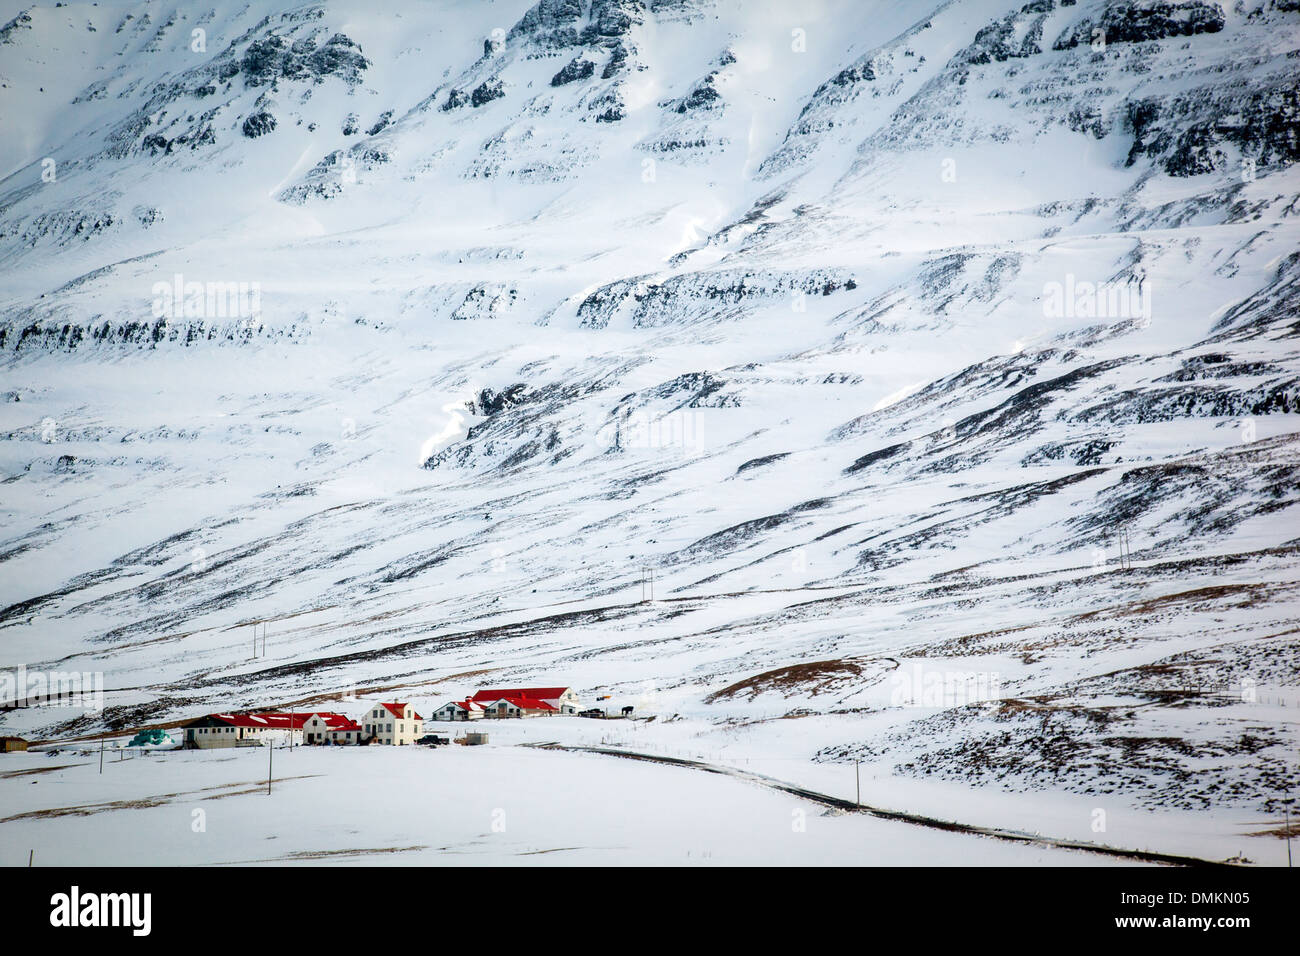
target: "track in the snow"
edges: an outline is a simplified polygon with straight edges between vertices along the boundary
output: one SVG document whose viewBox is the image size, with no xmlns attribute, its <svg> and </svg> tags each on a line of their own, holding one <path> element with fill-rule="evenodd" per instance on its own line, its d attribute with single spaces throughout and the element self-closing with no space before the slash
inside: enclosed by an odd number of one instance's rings
<svg viewBox="0 0 1300 956">
<path fill-rule="evenodd" d="M 750 771 L 693 760 L 604 747 L 565 745 L 557 743 L 531 743 L 520 745 L 539 749 L 590 753 L 652 762 L 729 776 L 793 795 L 817 804 L 842 811 L 864 813 L 883 819 L 912 824 L 950 832 L 989 837 L 1011 842 L 1088 852 L 1131 861 L 1183 866 L 1210 867 L 1232 867 L 1232 864 L 1181 855 L 1121 848 L 938 819 L 917 814 L 859 804 Z"/>
</svg>

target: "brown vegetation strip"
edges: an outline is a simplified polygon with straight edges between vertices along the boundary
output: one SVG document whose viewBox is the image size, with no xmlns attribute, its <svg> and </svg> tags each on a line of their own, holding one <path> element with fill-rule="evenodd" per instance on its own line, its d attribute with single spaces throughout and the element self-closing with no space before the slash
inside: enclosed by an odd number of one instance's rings
<svg viewBox="0 0 1300 956">
<path fill-rule="evenodd" d="M 194 796 L 200 794 L 210 794 L 204 799 L 219 799 L 225 797 L 265 792 L 266 784 L 265 780 L 221 785 L 195 790 L 163 794 L 134 799 L 21 812 L 0 819 L 0 824 L 30 819 L 47 819 L 68 816 L 87 816 L 102 812 L 127 809 L 147 809 L 164 805 L 178 798 Z M 275 783 L 318 776 L 318 773 L 274 778 Z M 241 786 L 247 788 L 242 790 L 230 789 Z M 221 790 L 229 791 L 224 793 L 209 793 Z"/>
<path fill-rule="evenodd" d="M 866 658 L 855 659 L 847 658 L 824 661 L 808 662 L 778 668 L 745 678 L 710 694 L 705 699 L 705 703 L 713 703 L 719 700 L 732 698 L 740 693 L 748 691 L 750 700 L 767 690 L 793 691 L 802 690 L 806 684 L 815 684 L 810 693 L 814 695 L 825 689 L 863 675 L 862 663 L 877 663 L 881 660 L 889 660 L 897 667 L 897 662 L 891 658 L 872 659 Z"/>
</svg>

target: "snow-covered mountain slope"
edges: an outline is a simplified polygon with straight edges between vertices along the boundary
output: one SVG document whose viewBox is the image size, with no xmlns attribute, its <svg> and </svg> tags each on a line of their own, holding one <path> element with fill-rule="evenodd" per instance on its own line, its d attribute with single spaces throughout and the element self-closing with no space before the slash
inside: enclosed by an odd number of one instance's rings
<svg viewBox="0 0 1300 956">
<path fill-rule="evenodd" d="M 6 4 L 0 34 L 0 665 L 104 671 L 109 700 L 102 716 L 39 708 L 5 714 L 3 726 L 47 738 L 173 720 L 210 709 L 328 699 L 352 688 L 439 701 L 492 680 L 559 679 L 590 695 L 613 693 L 753 755 L 770 748 L 816 764 L 864 759 L 893 780 L 967 780 L 1000 792 L 1104 793 L 1119 806 L 1221 811 L 1224 830 L 1278 809 L 1282 786 L 1300 784 L 1296 747 L 1300 539 L 1300 252 L 1300 7 L 1288 0 L 1145 0 L 756 3 L 722 0 L 556 0 L 411 4 L 379 17 L 364 3 Z M 922 673 L 991 679 L 999 702 L 926 698 Z M 267 656 L 250 660 L 251 622 L 269 621 Z"/>
</svg>

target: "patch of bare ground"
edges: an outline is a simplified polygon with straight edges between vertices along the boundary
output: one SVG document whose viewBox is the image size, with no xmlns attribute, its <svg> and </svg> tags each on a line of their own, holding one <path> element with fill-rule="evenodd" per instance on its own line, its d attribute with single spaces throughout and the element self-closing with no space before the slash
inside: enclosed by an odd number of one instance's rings
<svg viewBox="0 0 1300 956">
<path fill-rule="evenodd" d="M 193 790 L 155 795 L 131 800 L 121 800 L 28 811 L 0 818 L 0 825 L 21 820 L 48 819 L 69 816 L 88 816 L 103 812 L 132 809 L 147 809 L 165 805 L 181 798 L 187 798 L 202 794 L 209 800 L 227 797 L 265 792 L 266 781 L 247 781 L 242 783 L 221 785 Z M 275 783 L 321 776 L 318 774 L 277 777 Z"/>
<path fill-rule="evenodd" d="M 414 845 L 402 847 L 360 848 L 354 849 L 303 851 L 296 851 L 275 858 L 281 860 L 316 860 L 358 857 L 376 855 L 387 855 L 425 850 L 428 846 L 422 845 Z"/>
<path fill-rule="evenodd" d="M 1275 821 L 1277 825 L 1263 830 L 1251 831 L 1248 836 L 1273 837 L 1280 839 L 1289 839 L 1293 837 L 1300 837 L 1300 819 L 1291 816 L 1289 828 L 1285 819 Z"/>
<path fill-rule="evenodd" d="M 1230 607 L 1253 607 L 1279 597 L 1296 592 L 1300 586 L 1289 584 L 1251 583 L 1240 583 L 1206 586 L 1121 604 L 1111 608 L 1098 609 L 1076 615 L 1073 620 L 1082 621 L 1098 618 L 1116 618 L 1147 615 L 1175 608 L 1185 610 L 1206 610 Z"/>
<path fill-rule="evenodd" d="M 967 647 L 972 644 L 978 645 L 989 640 L 1031 630 L 1041 625 L 1027 624 L 965 635 L 951 640 L 912 651 L 911 656 L 922 658 L 933 656 L 942 656 L 947 657 L 982 654 L 986 652 L 983 647 Z"/>
<path fill-rule="evenodd" d="M 1191 706 L 1220 707 L 1248 701 L 1247 687 L 1296 688 L 1300 680 L 1300 629 L 1292 627 L 1275 633 L 1230 641 L 1173 655 L 1143 664 L 1095 675 L 1064 685 L 1060 691 L 1073 695 L 1129 695 L 1146 701 L 1173 707 Z"/>
<path fill-rule="evenodd" d="M 578 851 L 581 847 L 559 847 L 553 848 L 520 852 L 518 855 L 522 856 L 543 855 L 554 853 Z"/>
<path fill-rule="evenodd" d="M 1140 640 L 1135 629 L 1143 625 L 1159 623 L 1168 614 L 1219 614 L 1235 608 L 1257 607 L 1295 597 L 1300 586 L 1274 584 L 1250 583 L 1215 585 L 1130 601 L 1063 616 L 1057 619 L 965 635 L 930 645 L 912 653 L 918 657 L 954 657 L 1003 653 L 1017 653 L 1027 665 L 1041 660 L 1046 652 L 1063 647 L 1088 647 L 1103 642 L 1109 647 L 1119 642 L 1131 643 Z M 1042 636 L 1024 641 L 1009 640 L 1013 635 L 1040 632 Z M 1125 630 L 1116 630 L 1113 622 L 1123 622 Z"/>
<path fill-rule="evenodd" d="M 746 695 L 744 699 L 752 701 L 761 694 L 773 691 L 779 692 L 786 698 L 793 696 L 814 696 L 830 692 L 839 692 L 857 685 L 868 686 L 879 682 L 884 675 L 898 666 L 897 661 L 890 659 L 860 658 L 845 658 L 832 660 L 801 663 L 778 668 L 745 678 L 706 696 L 705 703 L 713 703 Z"/>
<path fill-rule="evenodd" d="M 817 753 L 817 760 L 894 759 L 894 772 L 907 776 L 928 777 L 1023 792 L 1053 790 L 1092 795 L 1122 794 L 1144 808 L 1197 810 L 1219 807 L 1249 808 L 1266 814 L 1280 810 L 1287 791 L 1300 790 L 1300 771 L 1294 763 L 1294 734 L 1287 728 L 1252 723 L 1229 716 L 1189 725 L 1186 717 L 1174 718 L 1170 708 L 1146 702 L 1093 706 L 1070 699 L 1039 696 L 950 709 L 918 719 L 875 741 L 831 746 Z"/>
<path fill-rule="evenodd" d="M 80 764 L 62 764 L 55 765 L 0 772 L 0 778 L 6 778 L 42 774 L 48 773 L 76 766 Z"/>
</svg>

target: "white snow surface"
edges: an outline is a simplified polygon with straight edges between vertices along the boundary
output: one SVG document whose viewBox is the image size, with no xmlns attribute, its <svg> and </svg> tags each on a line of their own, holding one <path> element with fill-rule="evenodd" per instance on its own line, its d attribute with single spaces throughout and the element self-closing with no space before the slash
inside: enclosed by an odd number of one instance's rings
<svg viewBox="0 0 1300 956">
<path fill-rule="evenodd" d="M 187 802 L 36 819 L 23 813 L 256 781 L 256 755 L 154 754 L 133 767 L 9 777 L 10 768 L 64 762 L 38 754 L 0 757 L 3 861 L 68 860 L 109 813 L 123 827 L 97 861 L 136 862 L 131 829 L 167 819 L 156 862 L 294 861 L 313 851 L 399 849 L 402 862 L 525 860 L 548 862 L 678 862 L 707 848 L 729 862 L 970 862 L 970 837 L 811 811 L 804 842 L 788 840 L 791 798 L 673 767 L 507 745 L 548 740 L 688 752 L 845 797 L 857 762 L 878 806 L 1071 839 L 1276 866 L 1285 858 L 1280 799 L 1297 788 L 1300 522 L 1300 184 L 1294 140 L 1300 13 L 1274 0 L 1168 6 L 1219 11 L 1221 30 L 1066 46 L 1073 29 L 1151 0 L 741 3 L 737 0 L 438 0 L 379 13 L 362 2 L 2 3 L 0 25 L 0 668 L 102 673 L 104 710 L 31 707 L 0 713 L 0 731 L 60 746 L 220 711 L 271 707 L 361 713 L 367 701 L 409 699 L 423 712 L 485 686 L 567 685 L 654 721 L 485 721 L 500 747 L 292 755 L 338 789 L 290 780 L 281 797 L 215 800 L 212 816 L 266 799 L 239 841 L 189 840 Z M 603 798 L 591 812 L 551 794 L 496 836 L 484 814 L 504 778 L 587 781 Z M 364 782 L 347 760 L 421 793 L 420 802 L 375 824 L 339 810 Z M 1083 285 L 1143 290 L 1128 312 L 1050 307 L 1053 295 Z M 1101 857 L 980 841 L 990 863 L 1100 861 Z M 992 699 L 925 695 L 927 674 L 993 688 Z M 200 282 L 176 314 L 159 317 L 160 288 Z M 441 830 L 424 825 L 432 803 L 450 815 Z M 218 314 L 240 282 L 256 292 Z M 672 805 L 699 809 L 684 830 Z"/>
</svg>

